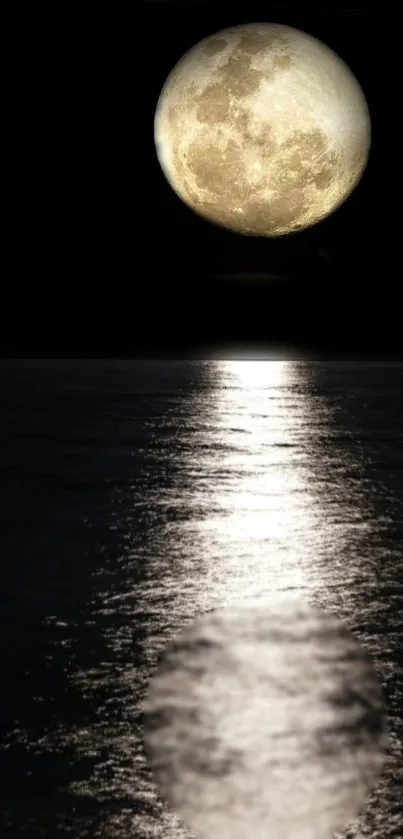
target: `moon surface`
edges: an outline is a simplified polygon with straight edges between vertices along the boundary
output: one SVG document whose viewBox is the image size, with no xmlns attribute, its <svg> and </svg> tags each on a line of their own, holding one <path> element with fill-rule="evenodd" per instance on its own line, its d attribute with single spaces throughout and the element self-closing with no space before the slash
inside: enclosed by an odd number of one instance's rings
<svg viewBox="0 0 403 839">
<path fill-rule="evenodd" d="M 384 764 L 387 735 L 381 687 L 370 660 L 351 633 L 337 618 L 292 601 L 275 605 L 233 607 L 201 617 L 170 645 L 151 681 L 144 709 L 146 752 L 163 796 L 195 836 L 204 839 L 328 839 L 358 815 Z"/>
<path fill-rule="evenodd" d="M 202 40 L 183 56 L 170 73 L 162 89 L 155 112 L 154 135 L 157 156 L 166 179 L 177 194 L 192 210 L 209 221 L 241 234 L 274 237 L 301 230 L 322 220 L 343 203 L 359 182 L 367 164 L 371 141 L 370 115 L 364 94 L 357 80 L 344 61 L 327 46 L 309 34 L 280 24 L 252 23 L 225 29 Z"/>
</svg>

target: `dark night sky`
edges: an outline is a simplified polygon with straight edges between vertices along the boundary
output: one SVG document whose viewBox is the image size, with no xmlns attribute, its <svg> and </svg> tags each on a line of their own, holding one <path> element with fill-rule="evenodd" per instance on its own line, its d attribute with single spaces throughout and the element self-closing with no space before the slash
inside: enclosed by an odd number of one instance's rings
<svg viewBox="0 0 403 839">
<path fill-rule="evenodd" d="M 402 74 L 401 13 L 381 7 L 372 10 L 321 8 L 201 2 L 150 2 L 140 3 L 134 19 L 129 11 L 111 9 L 69 16 L 63 12 L 46 12 L 46 21 L 35 11 L 11 32 L 15 69 L 10 73 L 11 111 L 9 127 L 12 186 L 6 230 L 6 249 L 11 249 L 11 283 L 6 282 L 2 308 L 1 343 L 3 355 L 185 354 L 193 350 L 225 347 L 292 346 L 340 354 L 402 355 L 400 254 L 402 177 L 400 131 Z M 327 43 L 349 64 L 365 91 L 372 118 L 372 147 L 369 165 L 356 191 L 332 217 L 303 233 L 275 240 L 242 237 L 215 227 L 192 213 L 169 188 L 156 160 L 153 138 L 153 118 L 158 95 L 169 71 L 183 53 L 204 36 L 227 26 L 258 20 L 276 21 L 304 29 Z M 286 275 L 292 270 L 306 273 L 306 278 L 243 283 L 213 278 L 214 273 L 281 271 Z M 330 257 L 326 268 L 315 273 L 320 249 Z"/>
</svg>

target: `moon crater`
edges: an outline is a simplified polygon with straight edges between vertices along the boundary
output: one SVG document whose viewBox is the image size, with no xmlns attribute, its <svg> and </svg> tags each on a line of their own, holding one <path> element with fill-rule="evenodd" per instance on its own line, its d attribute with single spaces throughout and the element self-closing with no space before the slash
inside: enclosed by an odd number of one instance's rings
<svg viewBox="0 0 403 839">
<path fill-rule="evenodd" d="M 313 225 L 330 214 L 348 197 L 360 180 L 368 159 L 371 135 L 369 111 L 360 85 L 345 63 L 331 49 L 306 33 L 276 24 L 249 24 L 225 30 L 205 39 L 184 55 L 167 78 L 156 108 L 154 130 L 157 155 L 166 178 L 175 192 L 191 209 L 211 222 L 248 235 L 279 236 Z"/>
</svg>

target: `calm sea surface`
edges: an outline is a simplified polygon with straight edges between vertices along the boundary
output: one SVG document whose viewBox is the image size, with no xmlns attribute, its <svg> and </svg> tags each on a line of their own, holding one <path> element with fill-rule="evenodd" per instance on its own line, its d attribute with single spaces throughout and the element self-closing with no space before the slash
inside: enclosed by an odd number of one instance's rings
<svg viewBox="0 0 403 839">
<path fill-rule="evenodd" d="M 389 752 L 383 775 L 360 819 L 342 835 L 350 839 L 402 837 L 401 785 L 403 780 L 403 612 L 403 364 L 217 360 L 199 362 L 2 362 L 0 366 L 0 538 L 1 554 L 0 833 L 2 837 L 107 837 L 111 839 L 185 839 L 188 835 L 158 796 L 144 754 L 140 715 L 150 676 L 165 645 L 198 614 L 248 598 L 270 605 L 286 594 L 340 616 L 372 657 L 382 683 L 389 716 Z"/>
</svg>

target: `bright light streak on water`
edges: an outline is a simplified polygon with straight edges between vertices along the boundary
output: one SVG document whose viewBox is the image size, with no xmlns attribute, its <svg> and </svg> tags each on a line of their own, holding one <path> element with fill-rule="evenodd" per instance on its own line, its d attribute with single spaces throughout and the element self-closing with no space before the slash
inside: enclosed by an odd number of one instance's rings
<svg viewBox="0 0 403 839">
<path fill-rule="evenodd" d="M 78 838 L 107 835 L 109 839 L 182 839 L 186 834 L 158 797 L 144 754 L 140 709 L 159 656 L 169 642 L 199 613 L 249 599 L 274 604 L 284 597 L 301 597 L 342 619 L 372 656 L 383 685 L 389 713 L 390 749 L 384 775 L 360 821 L 349 831 L 348 839 L 387 839 L 401 834 L 402 722 L 403 673 L 401 663 L 403 567 L 402 365 L 216 361 L 207 362 L 15 363 L 1 367 L 0 410 L 3 431 L 0 438 L 2 565 L 4 600 L 1 616 L 3 671 L 1 705 L 2 837 L 73 835 Z"/>
</svg>

